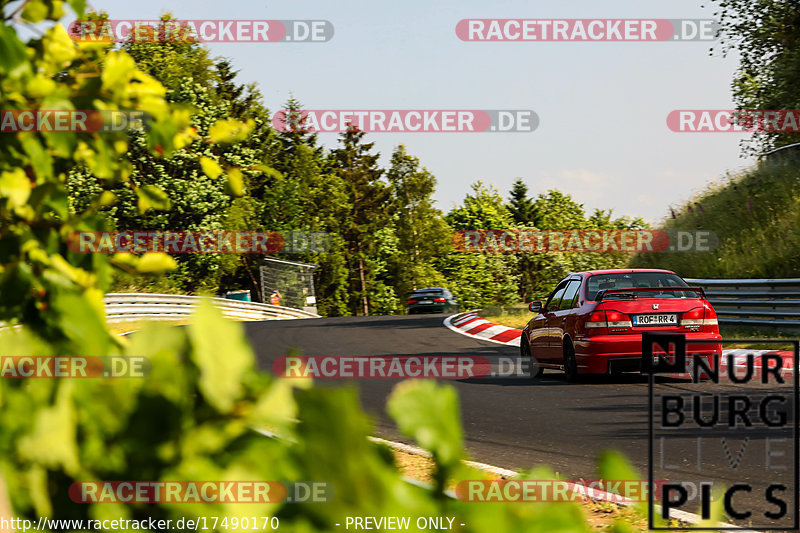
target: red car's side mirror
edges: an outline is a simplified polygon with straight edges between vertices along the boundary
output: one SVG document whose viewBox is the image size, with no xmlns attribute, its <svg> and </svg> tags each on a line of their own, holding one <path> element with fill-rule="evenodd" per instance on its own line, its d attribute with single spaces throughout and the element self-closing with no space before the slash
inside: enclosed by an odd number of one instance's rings
<svg viewBox="0 0 800 533">
<path fill-rule="evenodd" d="M 543 308 L 543 304 L 542 302 L 537 300 L 538 301 L 534 301 L 530 302 L 529 306 L 529 310 L 533 313 L 537 313 L 541 312 Z"/>
</svg>

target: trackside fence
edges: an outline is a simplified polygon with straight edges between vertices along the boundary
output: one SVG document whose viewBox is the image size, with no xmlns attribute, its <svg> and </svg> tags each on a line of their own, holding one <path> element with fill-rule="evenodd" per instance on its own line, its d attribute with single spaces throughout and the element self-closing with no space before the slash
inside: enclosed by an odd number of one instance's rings
<svg viewBox="0 0 800 533">
<path fill-rule="evenodd" d="M 790 278 L 788 279 L 685 279 L 689 285 L 703 287 L 707 298 L 716 310 L 720 324 L 765 327 L 780 331 L 800 331 L 800 278 Z"/>
</svg>

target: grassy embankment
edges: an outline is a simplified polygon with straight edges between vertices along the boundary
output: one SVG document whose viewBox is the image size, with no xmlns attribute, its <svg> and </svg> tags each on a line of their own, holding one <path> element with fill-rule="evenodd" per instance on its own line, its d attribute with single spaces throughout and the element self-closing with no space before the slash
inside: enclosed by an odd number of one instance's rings
<svg viewBox="0 0 800 533">
<path fill-rule="evenodd" d="M 674 212 L 676 217 L 667 219 L 660 229 L 686 231 L 705 230 L 713 232 L 719 240 L 718 248 L 708 252 L 672 252 L 640 254 L 632 258 L 631 266 L 664 268 L 678 272 L 681 276 L 691 278 L 787 278 L 800 276 L 800 163 L 789 165 L 763 165 L 709 186 Z"/>
</svg>

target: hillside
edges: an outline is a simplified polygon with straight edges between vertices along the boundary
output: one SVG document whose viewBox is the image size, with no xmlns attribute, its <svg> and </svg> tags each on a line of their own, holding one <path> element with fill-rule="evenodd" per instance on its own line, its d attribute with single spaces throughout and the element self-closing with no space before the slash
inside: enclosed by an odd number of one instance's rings
<svg viewBox="0 0 800 533">
<path fill-rule="evenodd" d="M 705 230 L 713 232 L 719 239 L 719 246 L 711 252 L 672 252 L 640 254 L 632 258 L 631 266 L 663 268 L 673 270 L 685 277 L 714 278 L 774 278 L 800 277 L 800 163 L 762 164 L 747 172 L 731 177 L 724 183 L 711 185 L 672 214 L 659 229 L 668 230 Z"/>
</svg>

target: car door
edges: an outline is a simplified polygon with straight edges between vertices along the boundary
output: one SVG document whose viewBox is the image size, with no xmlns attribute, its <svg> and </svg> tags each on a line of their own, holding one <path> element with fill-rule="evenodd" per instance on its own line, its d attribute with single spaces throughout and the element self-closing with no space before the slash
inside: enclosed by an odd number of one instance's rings
<svg viewBox="0 0 800 533">
<path fill-rule="evenodd" d="M 553 307 L 553 311 L 548 318 L 548 328 L 552 333 L 548 335 L 550 345 L 548 349 L 553 359 L 560 362 L 563 354 L 563 338 L 566 331 L 571 331 L 573 325 L 576 318 L 574 310 L 574 305 L 581 283 L 579 279 L 571 279 L 566 286 L 558 305 Z"/>
<path fill-rule="evenodd" d="M 546 321 L 546 317 L 544 309 L 534 316 L 529 322 L 530 325 L 527 332 L 531 348 L 536 358 L 542 360 L 549 346 L 547 336 Z"/>
<path fill-rule="evenodd" d="M 537 358 L 544 362 L 552 363 L 555 362 L 555 351 L 552 346 L 555 344 L 554 336 L 558 335 L 558 331 L 554 330 L 555 313 L 559 308 L 560 303 L 569 281 L 565 280 L 558 284 L 556 288 L 547 301 L 542 311 L 542 324 L 541 333 L 538 342 Z M 532 346 L 537 346 L 532 343 Z"/>
</svg>

